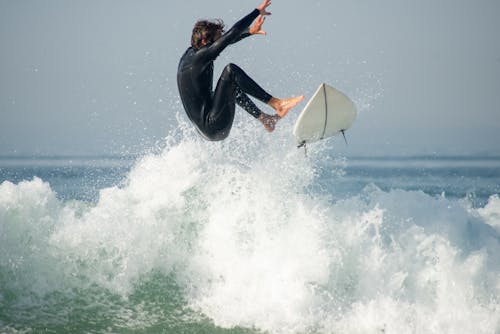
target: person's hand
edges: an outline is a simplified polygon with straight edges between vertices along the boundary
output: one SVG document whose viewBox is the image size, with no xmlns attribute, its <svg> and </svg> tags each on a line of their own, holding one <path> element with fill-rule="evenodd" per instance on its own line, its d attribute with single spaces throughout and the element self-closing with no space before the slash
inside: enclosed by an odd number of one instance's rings
<svg viewBox="0 0 500 334">
<path fill-rule="evenodd" d="M 261 15 L 259 15 L 255 20 L 252 25 L 249 29 L 249 33 L 252 34 L 257 34 L 266 35 L 266 33 L 263 29 L 262 31 L 262 26 L 265 20 L 265 17 Z"/>
<path fill-rule="evenodd" d="M 271 5 L 271 0 L 264 0 L 257 8 L 259 11 L 261 16 L 271 15 L 271 13 L 266 11 L 266 8 Z"/>
</svg>

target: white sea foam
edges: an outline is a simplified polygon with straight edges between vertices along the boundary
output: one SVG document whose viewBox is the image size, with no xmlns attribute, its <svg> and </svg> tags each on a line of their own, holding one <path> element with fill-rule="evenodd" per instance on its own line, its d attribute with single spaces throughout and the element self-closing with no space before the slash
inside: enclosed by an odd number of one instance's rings
<svg viewBox="0 0 500 334">
<path fill-rule="evenodd" d="M 483 208 L 477 210 L 479 215 L 483 218 L 485 222 L 491 226 L 496 229 L 496 230 L 500 235 L 500 198 L 497 194 L 490 197 L 488 204 Z"/>
<path fill-rule="evenodd" d="M 147 155 L 135 164 L 123 186 L 102 189 L 97 203 L 60 202 L 48 184 L 37 178 L 17 184 L 6 182 L 0 185 L 0 264 L 4 273 L 0 301 L 12 292 L 43 295 L 50 292 L 95 285 L 125 296 L 133 292 L 135 283 L 153 270 L 174 274 L 189 306 L 222 327 L 244 326 L 275 333 L 497 333 L 500 329 L 500 259 L 499 222 L 500 201 L 493 195 L 487 205 L 479 209 L 471 208 L 466 202 L 401 190 L 383 191 L 371 185 L 356 196 L 333 202 L 327 194 L 333 190 L 316 177 L 316 153 L 312 150 L 307 157 L 279 139 L 271 151 L 268 137 L 242 143 L 250 134 L 244 128 L 224 143 L 209 143 L 190 137 L 171 142 L 162 153 Z"/>
</svg>

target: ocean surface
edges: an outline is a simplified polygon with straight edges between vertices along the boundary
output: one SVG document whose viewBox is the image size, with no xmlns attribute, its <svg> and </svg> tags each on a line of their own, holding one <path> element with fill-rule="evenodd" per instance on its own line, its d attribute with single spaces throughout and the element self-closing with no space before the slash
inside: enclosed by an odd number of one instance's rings
<svg viewBox="0 0 500 334">
<path fill-rule="evenodd" d="M 255 141 L 255 129 L 237 129 L 222 143 L 205 142 L 193 134 L 177 133 L 166 139 L 163 148 L 137 157 L 0 157 L 0 333 L 427 333 L 500 334 L 500 156 L 414 156 L 344 157 L 334 150 L 343 141 L 327 140 L 300 150 L 285 136 L 262 135 Z"/>
</svg>

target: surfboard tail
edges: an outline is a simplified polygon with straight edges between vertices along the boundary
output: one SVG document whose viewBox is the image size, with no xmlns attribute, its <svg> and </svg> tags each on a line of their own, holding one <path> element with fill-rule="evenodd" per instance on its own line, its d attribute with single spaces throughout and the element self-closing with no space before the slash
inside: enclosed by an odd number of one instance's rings
<svg viewBox="0 0 500 334">
<path fill-rule="evenodd" d="M 341 132 L 347 144 L 347 142 L 344 131 L 350 128 L 356 116 L 356 108 L 354 104 L 345 94 L 334 88 L 324 83 L 322 83 L 318 88 L 299 115 L 294 127 L 293 133 L 300 145 L 304 141 L 309 143 L 328 138 Z"/>
</svg>

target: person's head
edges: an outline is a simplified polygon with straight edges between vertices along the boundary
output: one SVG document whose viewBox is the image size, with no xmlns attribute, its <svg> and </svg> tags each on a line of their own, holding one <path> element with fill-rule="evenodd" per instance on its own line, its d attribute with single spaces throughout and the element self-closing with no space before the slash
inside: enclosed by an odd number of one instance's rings
<svg viewBox="0 0 500 334">
<path fill-rule="evenodd" d="M 208 20 L 201 20 L 196 23 L 192 31 L 191 44 L 195 49 L 198 49 L 217 40 L 221 36 L 224 31 L 224 25 L 223 20 L 217 19 L 212 21 Z"/>
</svg>

